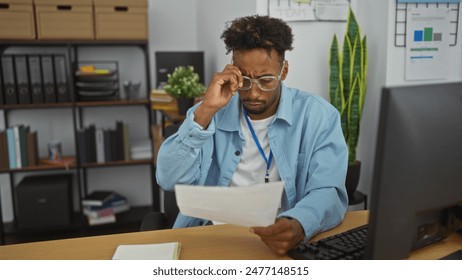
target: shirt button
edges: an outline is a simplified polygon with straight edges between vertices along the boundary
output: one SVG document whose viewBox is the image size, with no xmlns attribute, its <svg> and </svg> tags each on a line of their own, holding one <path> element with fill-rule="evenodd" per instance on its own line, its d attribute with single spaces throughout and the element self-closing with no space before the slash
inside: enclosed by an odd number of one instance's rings
<svg viewBox="0 0 462 280">
<path fill-rule="evenodd" d="M 235 156 L 239 156 L 240 155 L 240 151 L 235 151 Z"/>
</svg>

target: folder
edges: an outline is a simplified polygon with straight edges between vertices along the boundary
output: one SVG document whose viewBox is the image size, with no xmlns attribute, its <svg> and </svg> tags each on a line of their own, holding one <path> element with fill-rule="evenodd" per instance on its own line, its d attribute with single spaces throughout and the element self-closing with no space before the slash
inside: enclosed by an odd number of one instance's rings
<svg viewBox="0 0 462 280">
<path fill-rule="evenodd" d="M 83 164 L 88 162 L 87 152 L 86 137 L 86 131 L 85 129 L 77 131 L 77 136 L 78 148 L 79 160 L 81 164 Z"/>
<path fill-rule="evenodd" d="M 96 150 L 96 140 L 95 142 L 96 136 L 96 128 L 94 124 L 91 125 L 85 129 L 85 136 L 86 152 L 87 152 L 86 156 L 87 162 L 92 163 L 93 163 L 97 161 Z"/>
<path fill-rule="evenodd" d="M 57 101 L 60 102 L 70 102 L 70 98 L 67 79 L 66 63 L 64 55 L 54 55 L 54 59 L 55 79 L 56 83 Z"/>
<path fill-rule="evenodd" d="M 5 104 L 18 104 L 17 97 L 15 79 L 14 71 L 14 67 L 13 56 L 7 55 L 1 58 L 2 63 L 3 85 L 5 101 Z"/>
<path fill-rule="evenodd" d="M 48 103 L 56 103 L 57 99 L 55 87 L 54 73 L 53 66 L 53 57 L 50 55 L 43 55 L 41 58 L 42 68 L 43 80 L 44 94 L 45 102 Z"/>
<path fill-rule="evenodd" d="M 8 146 L 7 134 L 6 130 L 2 130 L 4 131 L 0 131 L 0 170 L 5 170 L 9 169 Z"/>
<path fill-rule="evenodd" d="M 35 104 L 44 103 L 44 95 L 42 83 L 41 67 L 40 56 L 36 55 L 33 55 L 28 57 L 29 72 L 31 91 L 31 101 Z"/>
<path fill-rule="evenodd" d="M 2 73 L 1 60 L 0 61 L 0 105 L 1 105 L 5 104 L 4 97 L 3 84 L 2 80 L 3 80 L 2 76 L 3 77 Z"/>
<path fill-rule="evenodd" d="M 30 88 L 29 83 L 29 79 L 27 61 L 27 57 L 24 55 L 18 55 L 14 56 L 16 75 L 16 82 L 18 98 L 18 104 L 30 104 L 31 102 Z"/>
</svg>

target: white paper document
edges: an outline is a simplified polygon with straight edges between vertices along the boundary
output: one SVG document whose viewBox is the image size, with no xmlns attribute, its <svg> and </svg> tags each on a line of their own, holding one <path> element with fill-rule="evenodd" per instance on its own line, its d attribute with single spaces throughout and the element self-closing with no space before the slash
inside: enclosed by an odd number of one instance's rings
<svg viewBox="0 0 462 280">
<path fill-rule="evenodd" d="M 139 244 L 119 245 L 116 250 L 113 256 L 112 260 L 172 260 L 179 259 L 181 244 L 178 242 L 168 242 L 170 243 L 146 244 Z"/>
<path fill-rule="evenodd" d="M 221 187 L 176 185 L 175 189 L 177 204 L 182 214 L 189 216 L 195 217 L 237 225 L 249 227 L 256 226 L 268 226 L 274 223 L 281 200 L 283 188 L 283 182 L 274 182 L 272 183 L 264 183 L 250 186 L 230 187 Z"/>
</svg>

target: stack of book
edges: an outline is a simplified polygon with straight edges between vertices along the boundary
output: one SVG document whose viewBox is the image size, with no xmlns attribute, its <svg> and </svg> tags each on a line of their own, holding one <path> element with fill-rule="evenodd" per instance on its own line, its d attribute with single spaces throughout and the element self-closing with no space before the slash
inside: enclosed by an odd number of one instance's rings
<svg viewBox="0 0 462 280">
<path fill-rule="evenodd" d="M 38 164 L 38 150 L 37 131 L 31 132 L 29 126 L 21 125 L 16 125 L 0 132 L 0 170 L 22 168 L 30 166 L 34 166 Z"/>
<path fill-rule="evenodd" d="M 132 146 L 130 150 L 130 155 L 131 159 L 135 160 L 138 159 L 148 159 L 152 158 L 152 144 L 150 140 L 148 139 L 136 139 L 132 141 Z"/>
<path fill-rule="evenodd" d="M 116 214 L 124 212 L 129 210 L 130 208 L 127 198 L 115 192 L 111 191 L 94 191 L 85 197 L 82 201 L 83 212 L 87 217 L 89 225 L 98 225 L 103 224 L 112 223 L 116 222 Z"/>
</svg>

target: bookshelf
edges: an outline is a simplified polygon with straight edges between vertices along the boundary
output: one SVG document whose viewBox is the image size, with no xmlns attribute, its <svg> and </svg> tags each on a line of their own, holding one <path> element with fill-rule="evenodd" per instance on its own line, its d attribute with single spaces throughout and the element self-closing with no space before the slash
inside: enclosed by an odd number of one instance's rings
<svg viewBox="0 0 462 280">
<path fill-rule="evenodd" d="M 118 160 L 101 163 L 93 162 L 81 162 L 79 155 L 80 148 L 77 136 L 78 131 L 85 127 L 85 117 L 88 110 L 102 108 L 116 108 L 120 115 L 114 116 L 114 121 L 119 120 L 124 121 L 124 110 L 135 107 L 145 111 L 146 118 L 138 121 L 145 125 L 146 134 L 152 143 L 153 139 L 150 130 L 154 118 L 149 97 L 150 81 L 149 52 L 147 40 L 123 40 L 119 41 L 109 40 L 82 40 L 78 41 L 44 40 L 0 40 L 0 57 L 9 49 L 14 48 L 25 49 L 24 55 L 28 55 L 27 50 L 38 48 L 42 50 L 57 48 L 65 49 L 67 84 L 71 102 L 55 103 L 17 104 L 0 104 L 0 111 L 3 115 L 5 129 L 11 125 L 10 113 L 17 115 L 27 111 L 32 111 L 38 114 L 52 110 L 62 110 L 71 123 L 73 148 L 75 149 L 75 155 L 70 155 L 76 159 L 69 165 L 55 165 L 45 164 L 40 159 L 38 165 L 12 169 L 0 169 L 0 174 L 7 174 L 10 179 L 10 185 L 14 222 L 4 227 L 0 208 L 0 244 L 3 244 L 4 234 L 13 234 L 18 233 L 15 224 L 17 217 L 15 202 L 15 187 L 16 183 L 15 177 L 19 174 L 32 174 L 52 172 L 72 172 L 75 177 L 76 191 L 79 202 L 89 191 L 88 170 L 95 170 L 91 172 L 98 172 L 99 168 L 121 168 L 142 165 L 149 166 L 150 172 L 149 182 L 144 183 L 150 188 L 151 196 L 151 204 L 133 207 L 130 211 L 121 215 L 121 219 L 114 224 L 103 225 L 110 231 L 111 226 L 116 226 L 120 223 L 124 223 L 141 221 L 143 214 L 151 210 L 159 210 L 159 191 L 154 179 L 155 169 L 153 158 L 126 160 Z M 79 57 L 79 47 L 104 47 L 109 48 L 122 46 L 127 47 L 135 47 L 141 50 L 144 57 L 144 65 L 135 65 L 147 74 L 144 82 L 146 86 L 146 91 L 141 93 L 139 98 L 134 100 L 128 100 L 121 97 L 115 100 L 95 101 L 82 101 L 78 100 L 76 81 L 74 75 L 81 61 Z M 69 227 L 92 231 L 84 220 L 81 206 L 79 205 L 75 221 Z M 119 86 L 119 93 L 124 89 Z M 43 123 L 48 121 L 44 118 Z"/>
</svg>

